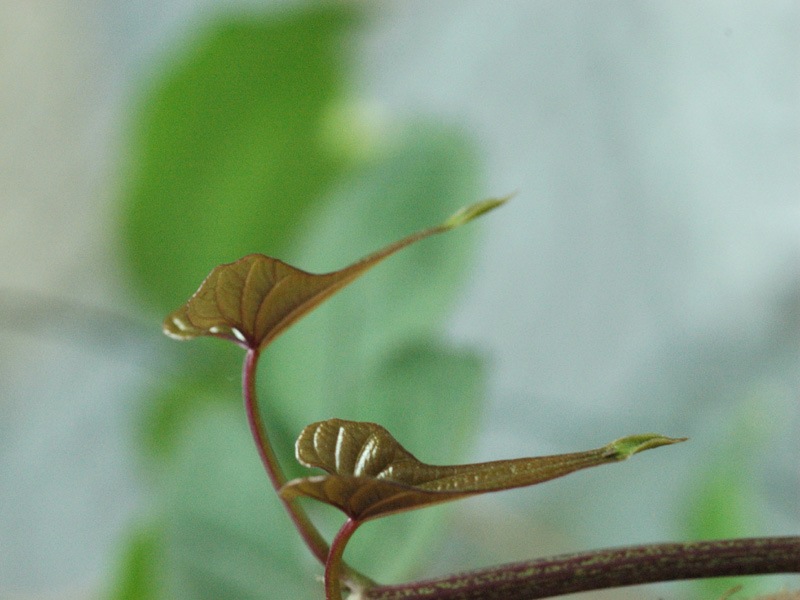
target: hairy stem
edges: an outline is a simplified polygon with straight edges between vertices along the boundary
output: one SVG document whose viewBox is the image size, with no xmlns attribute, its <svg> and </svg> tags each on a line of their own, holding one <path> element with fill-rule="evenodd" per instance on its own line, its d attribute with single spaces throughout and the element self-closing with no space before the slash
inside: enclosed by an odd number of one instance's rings
<svg viewBox="0 0 800 600">
<path fill-rule="evenodd" d="M 498 566 L 437 579 L 395 586 L 381 586 L 367 590 L 362 597 L 366 600 L 529 600 L 577 592 L 648 583 L 711 577 L 784 573 L 800 573 L 800 537 L 772 537 L 696 542 L 657 544 L 591 551 Z"/>
<path fill-rule="evenodd" d="M 361 523 L 352 519 L 348 518 L 339 531 L 333 540 L 325 567 L 325 572 L 324 581 L 326 596 L 326 600 L 342 600 L 340 584 L 340 568 L 343 563 L 342 559 L 345 547 L 350 538 Z"/>
<path fill-rule="evenodd" d="M 286 476 L 281 468 L 270 442 L 259 410 L 256 391 L 256 369 L 260 353 L 258 349 L 249 348 L 246 354 L 243 369 L 242 383 L 246 415 L 254 441 L 263 465 L 276 492 L 286 483 Z M 297 501 L 287 501 L 278 495 L 305 543 L 317 559 L 325 565 L 328 559 L 329 546 Z M 361 590 L 376 585 L 373 581 L 344 563 L 341 564 L 341 578 L 352 590 Z"/>
</svg>

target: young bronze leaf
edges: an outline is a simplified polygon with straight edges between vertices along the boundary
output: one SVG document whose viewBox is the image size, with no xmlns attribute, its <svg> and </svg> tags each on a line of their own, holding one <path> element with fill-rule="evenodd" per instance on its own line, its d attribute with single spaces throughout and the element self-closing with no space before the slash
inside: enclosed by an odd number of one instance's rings
<svg viewBox="0 0 800 600">
<path fill-rule="evenodd" d="M 423 238 L 455 228 L 505 202 L 504 198 L 483 201 L 460 210 L 441 225 L 418 232 L 388 246 L 339 271 L 323 274 L 312 274 L 293 267 L 279 260 L 259 254 L 252 254 L 232 263 L 220 265 L 214 268 L 192 297 L 164 319 L 163 330 L 167 335 L 180 340 L 209 335 L 231 340 L 247 348 L 263 348 L 294 322 L 385 258 Z"/>
<path fill-rule="evenodd" d="M 377 424 L 333 419 L 308 425 L 301 433 L 295 445 L 298 461 L 309 467 L 319 467 L 329 474 L 292 480 L 280 490 L 286 500 L 304 495 L 337 507 L 354 520 L 360 521 L 474 495 L 536 484 L 565 475 L 578 470 L 627 459 L 635 453 L 685 440 L 653 434 L 636 435 L 620 439 L 600 448 L 576 453 L 451 466 L 436 466 L 422 463 L 396 441 L 387 430 Z"/>
</svg>

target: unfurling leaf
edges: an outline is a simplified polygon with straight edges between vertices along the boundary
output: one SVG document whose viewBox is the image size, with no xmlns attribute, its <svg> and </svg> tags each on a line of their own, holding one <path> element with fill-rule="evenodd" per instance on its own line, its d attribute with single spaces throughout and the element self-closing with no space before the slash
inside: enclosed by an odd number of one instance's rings
<svg viewBox="0 0 800 600">
<path fill-rule="evenodd" d="M 461 210 L 440 225 L 415 233 L 384 248 L 339 271 L 323 274 L 312 274 L 293 267 L 279 260 L 259 254 L 252 254 L 232 263 L 220 265 L 214 268 L 192 297 L 167 317 L 163 325 L 164 332 L 175 339 L 184 340 L 206 335 L 228 339 L 248 348 L 263 348 L 293 323 L 379 262 L 403 248 L 429 236 L 455 228 L 505 202 L 507 198 L 482 201 Z"/>
<path fill-rule="evenodd" d="M 387 430 L 377 424 L 333 419 L 308 425 L 301 433 L 296 444 L 297 459 L 306 466 L 323 468 L 330 475 L 314 476 L 289 481 L 280 491 L 285 500 L 301 496 L 310 497 L 337 507 L 354 520 L 360 521 L 479 494 L 532 485 L 562 476 L 578 470 L 627 459 L 637 452 L 682 441 L 687 438 L 669 438 L 655 434 L 643 434 L 619 439 L 603 447 L 587 451 L 560 455 L 451 466 L 436 466 L 422 463 L 396 441 Z"/>
</svg>

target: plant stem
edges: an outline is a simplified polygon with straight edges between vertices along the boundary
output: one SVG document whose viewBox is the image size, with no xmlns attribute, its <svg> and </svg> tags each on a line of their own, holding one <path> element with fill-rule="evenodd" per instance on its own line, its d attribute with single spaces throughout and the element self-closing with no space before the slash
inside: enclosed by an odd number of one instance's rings
<svg viewBox="0 0 800 600">
<path fill-rule="evenodd" d="M 329 554 L 326 563 L 324 580 L 326 596 L 326 600 L 342 600 L 340 584 L 340 568 L 343 563 L 342 559 L 345 547 L 350 538 L 361 522 L 348 518 L 338 532 L 331 545 Z"/>
<path fill-rule="evenodd" d="M 800 537 L 774 537 L 646 545 L 591 551 L 498 566 L 437 579 L 394 586 L 381 586 L 366 590 L 363 599 L 368 600 L 531 600 L 577 592 L 648 583 L 710 577 L 783 573 L 800 573 Z"/>
<path fill-rule="evenodd" d="M 244 363 L 242 381 L 245 409 L 249 426 L 262 463 L 276 492 L 286 483 L 286 476 L 281 468 L 270 442 L 259 410 L 256 391 L 256 377 L 257 365 L 260 354 L 258 349 L 248 347 Z M 329 546 L 297 501 L 286 501 L 278 494 L 280 499 L 305 543 L 315 557 L 324 565 L 328 559 Z M 344 563 L 341 564 L 341 577 L 352 590 L 362 590 L 377 584 L 373 581 Z"/>
</svg>

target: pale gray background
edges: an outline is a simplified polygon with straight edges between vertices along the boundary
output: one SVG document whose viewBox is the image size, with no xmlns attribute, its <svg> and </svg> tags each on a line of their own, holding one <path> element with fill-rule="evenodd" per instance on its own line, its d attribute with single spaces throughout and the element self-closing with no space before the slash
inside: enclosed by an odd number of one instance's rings
<svg viewBox="0 0 800 600">
<path fill-rule="evenodd" d="M 800 532 L 799 482 L 800 389 L 800 4 L 792 1 L 623 2 L 418 0 L 376 3 L 372 22 L 359 40 L 354 89 L 377 129 L 420 114 L 461 125 L 476 138 L 484 159 L 487 194 L 519 193 L 510 205 L 486 219 L 479 267 L 448 329 L 452 339 L 482 348 L 491 365 L 491 387 L 477 460 L 586 448 L 638 430 L 692 436 L 692 442 L 625 465 L 537 489 L 469 501 L 455 511 L 454 542 L 442 555 L 440 568 L 464 567 L 601 545 L 668 540 L 681 536 L 682 495 L 690 493 L 705 456 L 724 446 L 731 412 L 763 431 L 762 473 L 754 484 L 762 518 L 756 533 Z M 128 94 L 149 62 L 208 11 L 235 2 L 0 0 L 0 373 L 0 598 L 88 598 L 104 581 L 118 532 L 143 504 L 131 455 L 129 400 L 154 371 L 148 338 L 124 346 L 102 333 L 127 304 L 118 287 L 107 225 L 115 210 L 113 176 Z M 86 318 L 99 320 L 97 330 L 85 332 Z"/>
</svg>

